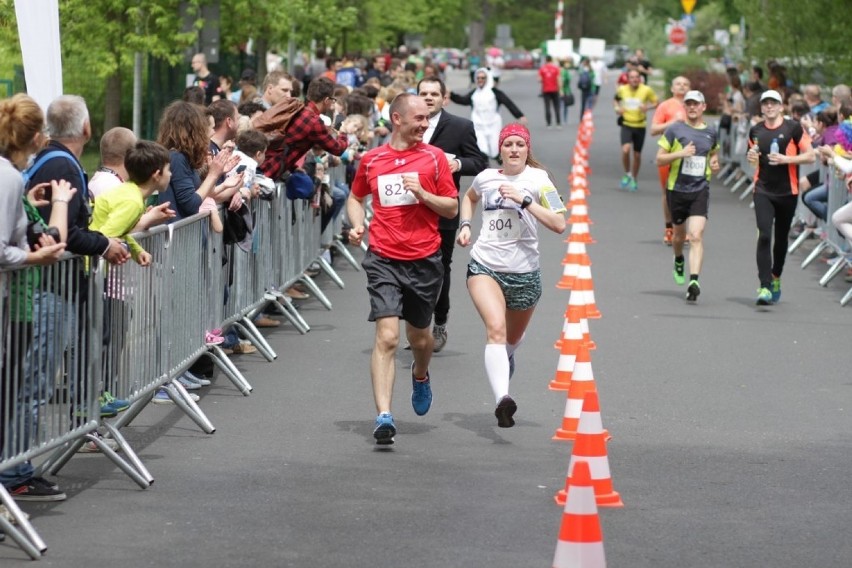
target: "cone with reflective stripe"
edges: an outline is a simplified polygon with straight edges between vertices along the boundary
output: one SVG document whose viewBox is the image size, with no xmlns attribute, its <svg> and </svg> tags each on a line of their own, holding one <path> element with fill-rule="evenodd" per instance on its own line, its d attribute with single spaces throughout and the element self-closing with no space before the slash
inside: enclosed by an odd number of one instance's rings
<svg viewBox="0 0 852 568">
<path fill-rule="evenodd" d="M 580 203 L 572 205 L 571 210 L 571 215 L 567 222 L 571 224 L 580 223 L 593 224 L 588 215 L 588 206 L 584 203 Z"/>
<path fill-rule="evenodd" d="M 575 439 L 577 433 L 585 395 L 588 392 L 596 392 L 596 386 L 593 374 L 589 350 L 585 346 L 581 346 L 577 353 L 569 387 L 566 398 L 566 404 L 561 427 L 557 429 L 552 439 L 564 441 Z"/>
<path fill-rule="evenodd" d="M 602 317 L 600 312 L 596 306 L 592 280 L 590 266 L 586 265 L 581 265 L 578 269 L 578 273 L 572 284 L 572 291 L 583 292 L 583 303 L 585 306 L 585 317 L 592 319 L 597 319 Z"/>
<path fill-rule="evenodd" d="M 568 243 L 573 242 L 583 242 L 588 244 L 596 242 L 590 235 L 588 223 L 574 223 L 572 225 L 571 232 L 564 242 Z"/>
<path fill-rule="evenodd" d="M 613 488 L 606 447 L 607 434 L 602 426 L 598 395 L 595 391 L 585 393 L 579 425 L 568 468 L 565 489 L 558 492 L 555 496 L 556 503 L 564 506 L 571 487 L 571 480 L 570 475 L 576 463 L 584 461 L 589 464 L 597 507 L 620 507 L 624 506 L 619 494 Z"/>
<path fill-rule="evenodd" d="M 586 346 L 590 351 L 596 349 L 596 344 L 590 337 L 590 333 L 588 324 L 588 320 L 584 317 L 583 312 L 585 311 L 583 306 L 569 304 L 565 314 L 565 320 L 560 337 L 554 344 L 554 349 L 561 350 L 563 341 L 566 337 L 569 331 L 569 325 L 578 324 L 582 334 L 582 344 Z"/>
<path fill-rule="evenodd" d="M 586 200 L 587 190 L 583 188 L 589 187 L 584 180 L 581 184 L 575 183 L 574 182 L 573 187 L 569 195 L 569 201 L 568 206 L 573 207 L 576 205 L 586 205 Z"/>
<path fill-rule="evenodd" d="M 562 262 L 564 266 L 562 276 L 556 287 L 560 289 L 572 289 L 575 279 L 579 273 L 579 269 L 581 265 L 589 265 L 590 261 L 585 247 L 585 243 L 578 243 L 572 242 L 568 244 L 568 248 Z"/>
<path fill-rule="evenodd" d="M 582 329 L 579 320 L 575 313 L 571 313 L 573 318 L 566 318 L 565 327 L 562 336 L 559 341 L 560 347 L 560 354 L 554 379 L 550 382 L 549 387 L 552 390 L 561 390 L 565 391 L 569 390 L 572 376 L 576 361 L 576 356 L 583 344 L 583 340 Z M 576 321 L 568 321 L 573 319 Z"/>
<path fill-rule="evenodd" d="M 605 568 L 606 564 L 601 526 L 595 499 L 589 464 L 578 460 L 571 473 L 571 487 L 563 511 L 560 529 L 553 562 L 553 568 Z"/>
</svg>

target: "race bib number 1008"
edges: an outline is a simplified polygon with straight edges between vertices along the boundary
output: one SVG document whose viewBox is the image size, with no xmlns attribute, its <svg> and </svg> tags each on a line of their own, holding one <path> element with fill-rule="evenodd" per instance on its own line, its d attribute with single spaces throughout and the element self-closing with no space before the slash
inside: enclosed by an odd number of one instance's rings
<svg viewBox="0 0 852 568">
<path fill-rule="evenodd" d="M 417 172 L 412 173 L 402 173 L 383 175 L 378 176 L 378 193 L 381 205 L 384 207 L 391 207 L 408 206 L 417 204 L 417 198 L 403 187 L 403 176 L 418 176 Z"/>
</svg>

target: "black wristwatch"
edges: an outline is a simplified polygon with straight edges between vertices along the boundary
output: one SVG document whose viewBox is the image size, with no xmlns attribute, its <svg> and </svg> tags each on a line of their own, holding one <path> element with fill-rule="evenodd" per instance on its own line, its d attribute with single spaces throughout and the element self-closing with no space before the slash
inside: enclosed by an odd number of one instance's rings
<svg viewBox="0 0 852 568">
<path fill-rule="evenodd" d="M 525 209 L 530 206 L 533 202 L 533 201 L 532 197 L 528 196 L 525 196 L 520 206 L 521 209 Z"/>
</svg>

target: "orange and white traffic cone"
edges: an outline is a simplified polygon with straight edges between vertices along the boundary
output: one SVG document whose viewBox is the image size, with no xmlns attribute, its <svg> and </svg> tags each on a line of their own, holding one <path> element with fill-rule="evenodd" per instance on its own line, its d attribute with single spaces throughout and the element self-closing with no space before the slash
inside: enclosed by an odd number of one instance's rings
<svg viewBox="0 0 852 568">
<path fill-rule="evenodd" d="M 563 265 L 573 264 L 579 267 L 583 265 L 590 266 L 591 264 L 590 258 L 587 252 L 585 243 L 581 242 L 569 242 L 565 256 L 562 261 Z"/>
<path fill-rule="evenodd" d="M 571 473 L 571 487 L 564 508 L 552 568 L 605 568 L 606 564 L 603 543 L 603 536 L 593 488 L 589 464 L 578 460 Z"/>
<path fill-rule="evenodd" d="M 593 375 L 589 350 L 585 346 L 581 346 L 577 353 L 569 387 L 566 398 L 566 403 L 561 426 L 556 431 L 552 439 L 557 440 L 574 440 L 577 433 L 584 399 L 586 392 L 596 392 L 596 386 Z"/>
<path fill-rule="evenodd" d="M 582 337 L 581 344 L 586 346 L 588 350 L 596 350 L 596 343 L 590 337 L 590 332 L 587 319 L 583 315 L 584 310 L 583 306 L 569 304 L 564 315 L 565 319 L 560 337 L 554 344 L 554 348 L 561 351 L 562 343 L 565 338 L 569 336 L 569 326 L 578 325 Z"/>
<path fill-rule="evenodd" d="M 597 319 L 602 317 L 596 305 L 594 294 L 593 285 L 590 266 L 586 265 L 579 265 L 577 276 L 572 284 L 572 291 L 578 291 L 583 292 L 583 303 L 585 306 L 585 317 L 592 319 Z"/>
<path fill-rule="evenodd" d="M 571 228 L 571 232 L 564 242 L 568 243 L 573 242 L 583 242 L 588 244 L 596 242 L 591 236 L 589 231 L 589 227 L 588 223 L 574 223 Z"/>
<path fill-rule="evenodd" d="M 576 204 L 572 206 L 571 211 L 571 215 L 567 222 L 571 224 L 580 223 L 593 224 L 588 215 L 588 206 L 584 203 L 582 204 Z"/>
<path fill-rule="evenodd" d="M 583 344 L 582 330 L 575 312 L 570 314 L 573 318 L 570 317 L 566 319 L 565 327 L 559 342 L 560 354 L 554 379 L 550 382 L 549 386 L 550 390 L 560 390 L 567 391 L 570 387 L 571 379 L 576 362 L 576 356 Z M 570 318 L 578 321 L 570 322 Z"/>
<path fill-rule="evenodd" d="M 568 206 L 573 207 L 577 205 L 586 205 L 587 185 L 584 180 L 582 184 L 575 183 L 569 195 L 569 202 Z"/>
<path fill-rule="evenodd" d="M 568 249 L 562 263 L 564 267 L 562 276 L 556 287 L 560 289 L 572 289 L 575 279 L 579 273 L 580 265 L 591 263 L 585 248 L 585 243 L 572 243 L 568 244 Z"/>
<path fill-rule="evenodd" d="M 607 435 L 602 425 L 598 394 L 594 390 L 585 394 L 577 433 L 569 463 L 565 489 L 558 492 L 555 496 L 557 504 L 564 505 L 571 486 L 570 474 L 576 463 L 587 462 L 590 467 L 597 507 L 624 507 L 623 503 L 618 492 L 614 491 L 608 460 L 606 446 Z"/>
</svg>

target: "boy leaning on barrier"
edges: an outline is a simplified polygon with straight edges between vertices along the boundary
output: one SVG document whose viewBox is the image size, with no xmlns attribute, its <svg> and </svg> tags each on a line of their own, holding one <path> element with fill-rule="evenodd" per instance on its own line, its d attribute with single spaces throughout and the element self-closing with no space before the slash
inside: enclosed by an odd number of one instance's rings
<svg viewBox="0 0 852 568">
<path fill-rule="evenodd" d="M 124 166 L 128 176 L 127 181 L 103 193 L 96 199 L 89 229 L 98 232 L 109 238 L 120 238 L 125 243 L 134 261 L 145 268 L 151 264 L 152 256 L 129 234 L 138 229 L 138 225 L 143 216 L 147 216 L 146 227 L 161 224 L 176 215 L 175 211 L 168 208 L 168 202 L 146 211 L 145 200 L 155 192 L 164 191 L 168 186 L 171 176 L 169 151 L 160 144 L 148 141 L 138 141 L 125 153 Z M 113 416 L 129 407 L 129 402 L 112 396 L 108 390 L 104 390 L 100 395 L 101 417 Z M 121 301 L 121 284 L 114 278 L 110 277 L 107 283 L 108 297 Z M 105 310 L 104 337 L 108 343 L 112 303 L 108 300 Z M 97 445 L 88 441 L 80 450 L 85 452 L 96 451 Z M 106 388 L 111 390 L 108 383 Z"/>
<path fill-rule="evenodd" d="M 165 147 L 151 141 L 139 141 L 126 153 L 125 166 L 129 177 L 128 181 L 101 195 L 95 202 L 90 229 L 101 233 L 108 237 L 120 237 L 126 242 L 132 257 L 141 267 L 150 265 L 151 255 L 146 251 L 129 235 L 145 212 L 145 200 L 155 192 L 164 191 L 168 186 L 171 176 L 169 154 Z M 175 216 L 175 212 L 170 209 L 163 209 L 156 225 Z"/>
</svg>

